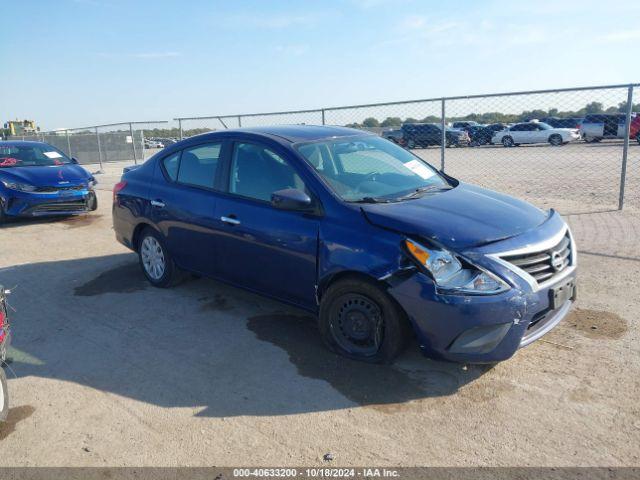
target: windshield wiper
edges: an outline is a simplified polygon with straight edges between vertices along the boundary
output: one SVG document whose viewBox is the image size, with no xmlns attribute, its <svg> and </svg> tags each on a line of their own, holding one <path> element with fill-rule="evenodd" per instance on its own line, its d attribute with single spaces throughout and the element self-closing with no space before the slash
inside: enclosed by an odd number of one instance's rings
<svg viewBox="0 0 640 480">
<path fill-rule="evenodd" d="M 353 203 L 387 203 L 391 202 L 391 200 L 378 197 L 372 197 L 368 196 L 367 197 L 363 197 L 363 198 L 358 200 L 354 200 Z"/>
<path fill-rule="evenodd" d="M 429 186 L 420 187 L 409 193 L 403 196 L 397 198 L 396 200 L 404 200 L 416 198 L 422 196 L 420 195 L 429 191 L 442 191 L 451 189 L 452 187 L 449 186 L 431 185 Z"/>
</svg>

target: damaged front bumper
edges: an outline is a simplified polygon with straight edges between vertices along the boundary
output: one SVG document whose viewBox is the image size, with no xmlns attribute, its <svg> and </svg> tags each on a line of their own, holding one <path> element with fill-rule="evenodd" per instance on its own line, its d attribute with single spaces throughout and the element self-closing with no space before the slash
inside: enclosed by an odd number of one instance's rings
<svg viewBox="0 0 640 480">
<path fill-rule="evenodd" d="M 12 192 L 12 194 L 0 199 L 0 206 L 4 211 L 5 215 L 15 217 L 32 217 L 81 214 L 89 211 L 92 198 L 95 194 L 94 190 L 88 189 L 75 190 L 62 193 Z"/>
<path fill-rule="evenodd" d="M 474 295 L 446 294 L 438 291 L 432 279 L 420 271 L 394 279 L 389 284 L 388 291 L 402 307 L 410 318 L 423 352 L 430 357 L 459 362 L 478 363 L 489 363 L 501 361 L 511 357 L 517 350 L 537 340 L 554 328 L 569 312 L 576 298 L 576 278 L 577 254 L 573 239 L 565 223 L 556 213 L 551 219 L 534 232 L 463 253 L 476 264 L 496 274 L 509 283 L 511 288 L 505 292 L 489 295 Z M 523 271 L 501 258 L 513 252 L 548 252 L 558 240 L 566 236 L 571 240 L 571 254 L 568 266 L 548 280 L 540 283 Z"/>
</svg>

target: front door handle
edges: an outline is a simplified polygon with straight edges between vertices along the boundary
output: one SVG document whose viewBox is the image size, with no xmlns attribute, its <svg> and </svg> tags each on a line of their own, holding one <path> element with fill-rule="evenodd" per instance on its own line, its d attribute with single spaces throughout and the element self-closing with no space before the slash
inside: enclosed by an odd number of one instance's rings
<svg viewBox="0 0 640 480">
<path fill-rule="evenodd" d="M 235 218 L 232 217 L 222 216 L 221 215 L 220 219 L 222 222 L 230 225 L 239 225 L 241 222 Z"/>
<path fill-rule="evenodd" d="M 152 206 L 160 208 L 164 208 L 165 207 L 165 203 L 159 200 L 151 200 L 150 203 Z"/>
</svg>

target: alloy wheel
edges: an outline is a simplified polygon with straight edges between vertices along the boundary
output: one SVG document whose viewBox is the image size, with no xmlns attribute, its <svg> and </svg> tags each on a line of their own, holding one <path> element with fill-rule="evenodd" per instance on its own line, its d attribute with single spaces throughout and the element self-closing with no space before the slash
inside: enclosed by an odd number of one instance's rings
<svg viewBox="0 0 640 480">
<path fill-rule="evenodd" d="M 158 281 L 163 277 L 166 267 L 166 263 L 163 249 L 157 239 L 150 235 L 145 237 L 141 245 L 141 256 L 143 265 L 146 272 L 152 279 Z"/>
</svg>

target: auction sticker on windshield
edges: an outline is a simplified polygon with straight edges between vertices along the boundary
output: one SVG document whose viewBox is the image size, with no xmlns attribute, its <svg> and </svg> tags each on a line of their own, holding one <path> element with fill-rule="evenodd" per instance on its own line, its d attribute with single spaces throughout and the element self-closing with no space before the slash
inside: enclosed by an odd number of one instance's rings
<svg viewBox="0 0 640 480">
<path fill-rule="evenodd" d="M 412 160 L 404 164 L 404 166 L 410 169 L 410 170 L 424 179 L 427 179 L 436 174 L 434 172 L 421 162 L 418 160 Z"/>
<path fill-rule="evenodd" d="M 60 158 L 63 156 L 59 153 L 54 151 L 49 151 L 51 152 L 43 152 L 46 157 L 50 159 Z"/>
</svg>

